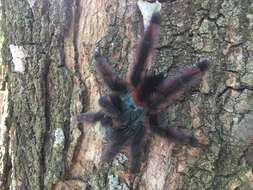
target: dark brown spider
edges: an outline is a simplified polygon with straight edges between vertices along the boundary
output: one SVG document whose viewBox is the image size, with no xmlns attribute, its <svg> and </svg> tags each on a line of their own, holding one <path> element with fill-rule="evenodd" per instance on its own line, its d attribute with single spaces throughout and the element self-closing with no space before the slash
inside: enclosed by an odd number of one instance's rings
<svg viewBox="0 0 253 190">
<path fill-rule="evenodd" d="M 112 125 L 112 131 L 110 136 L 111 142 L 106 148 L 103 154 L 103 161 L 111 161 L 121 149 L 126 145 L 130 146 L 131 154 L 132 155 L 130 172 L 134 173 L 139 171 L 141 154 L 145 145 L 144 137 L 148 132 L 152 132 L 166 138 L 169 138 L 181 143 L 193 146 L 202 146 L 195 137 L 186 133 L 178 127 L 160 127 L 158 120 L 158 113 L 162 112 L 166 107 L 177 99 L 181 95 L 192 87 L 200 83 L 203 75 L 210 65 L 210 61 L 204 60 L 196 64 L 196 66 L 190 66 L 183 68 L 174 78 L 164 78 L 162 74 L 154 75 L 147 75 L 145 69 L 147 67 L 148 57 L 152 52 L 154 46 L 154 42 L 158 37 L 159 33 L 160 15 L 154 12 L 149 25 L 140 44 L 139 51 L 135 61 L 128 82 L 113 74 L 111 66 L 107 63 L 105 58 L 98 53 L 95 54 L 96 66 L 98 72 L 106 84 L 112 92 L 112 95 L 103 96 L 99 99 L 99 103 L 101 110 L 97 112 L 86 112 L 77 117 L 78 122 L 95 122 L 100 121 L 103 126 Z"/>
</svg>

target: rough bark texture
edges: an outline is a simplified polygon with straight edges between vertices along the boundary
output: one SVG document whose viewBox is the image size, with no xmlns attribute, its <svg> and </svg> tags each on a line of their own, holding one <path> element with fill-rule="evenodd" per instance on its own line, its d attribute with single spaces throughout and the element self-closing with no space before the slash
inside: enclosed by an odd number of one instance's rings
<svg viewBox="0 0 253 190">
<path fill-rule="evenodd" d="M 162 190 L 187 189 L 198 190 L 251 189 L 253 185 L 252 175 L 253 159 L 253 85 L 253 2 L 249 0 L 192 0 L 162 1 L 162 10 L 161 37 L 156 46 L 157 57 L 151 68 L 157 72 L 173 71 L 182 66 L 197 62 L 198 58 L 207 57 L 212 59 L 213 64 L 200 86 L 168 108 L 165 114 L 170 124 L 179 124 L 190 130 L 202 141 L 208 142 L 211 146 L 204 150 L 178 145 L 155 136 L 152 138 L 150 148 L 146 154 L 140 174 L 135 177 L 132 183 L 122 177 L 127 171 L 128 159 L 123 153 L 118 155 L 113 162 L 105 165 L 100 164 L 103 145 L 105 141 L 105 130 L 98 125 L 77 125 L 74 121 L 79 112 L 98 109 L 97 100 L 100 95 L 107 92 L 95 72 L 93 55 L 95 48 L 100 48 L 119 75 L 126 76 L 129 65 L 132 61 L 142 25 L 141 14 L 134 0 L 29 0 L 2 0 L 5 40 L 2 52 L 3 60 L 7 67 L 8 110 L 2 120 L 0 131 L 0 189 L 26 189 L 30 190 L 45 189 L 119 189 Z M 13 56 L 10 50 L 10 45 L 22 47 L 26 53 L 24 72 L 15 71 Z"/>
</svg>

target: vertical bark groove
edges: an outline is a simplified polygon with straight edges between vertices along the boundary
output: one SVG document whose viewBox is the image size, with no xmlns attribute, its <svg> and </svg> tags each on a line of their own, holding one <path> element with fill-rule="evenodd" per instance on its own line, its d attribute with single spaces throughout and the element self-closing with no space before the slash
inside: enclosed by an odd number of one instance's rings
<svg viewBox="0 0 253 190">
<path fill-rule="evenodd" d="M 50 66 L 50 62 L 47 58 L 47 60 L 42 71 L 42 91 L 44 104 L 45 128 L 45 133 L 43 137 L 42 144 L 40 171 L 40 189 L 43 190 L 44 188 L 44 174 L 45 176 L 48 165 L 47 167 L 46 157 L 47 159 L 48 155 L 47 153 L 49 148 L 49 144 L 48 144 L 50 139 L 51 131 L 50 106 L 50 95 L 49 80 Z"/>
</svg>

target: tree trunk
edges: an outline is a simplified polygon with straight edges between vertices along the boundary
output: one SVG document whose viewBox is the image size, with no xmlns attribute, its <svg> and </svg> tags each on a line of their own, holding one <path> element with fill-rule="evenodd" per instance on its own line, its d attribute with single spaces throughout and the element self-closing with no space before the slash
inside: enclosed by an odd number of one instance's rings
<svg viewBox="0 0 253 190">
<path fill-rule="evenodd" d="M 249 189 L 253 187 L 253 176 L 252 172 L 253 162 L 253 100 L 253 4 L 252 0 L 196 1 L 185 0 L 169 1 L 161 1 L 161 35 L 156 47 L 156 58 L 150 69 L 159 72 L 173 71 L 184 65 L 195 63 L 202 57 L 210 58 L 213 63 L 200 85 L 167 109 L 165 115 L 171 125 L 179 124 L 196 135 L 199 140 L 210 145 L 205 150 L 179 145 L 156 136 L 152 137 L 150 147 L 145 155 L 140 173 L 134 177 L 133 181 L 123 177 L 127 173 L 129 162 L 125 154 L 121 153 L 110 163 L 102 165 L 101 160 L 102 149 L 105 143 L 105 132 L 98 122 L 96 125 L 77 125 L 75 119 L 79 113 L 98 109 L 97 102 L 100 95 L 109 92 L 95 74 L 93 54 L 96 48 L 100 49 L 118 75 L 125 77 L 134 55 L 136 44 L 143 29 L 141 8 L 144 3 L 139 1 L 139 8 L 134 0 L 28 0 L 2 0 L 4 37 L 5 39 L 2 51 L 3 61 L 7 68 L 6 104 L 3 105 L 5 112 L 1 115 L 0 138 L 0 189 L 25 189 L 29 190 L 46 189 L 113 189 L 168 190 L 173 189 L 197 190 L 208 189 L 222 190 Z"/>
</svg>

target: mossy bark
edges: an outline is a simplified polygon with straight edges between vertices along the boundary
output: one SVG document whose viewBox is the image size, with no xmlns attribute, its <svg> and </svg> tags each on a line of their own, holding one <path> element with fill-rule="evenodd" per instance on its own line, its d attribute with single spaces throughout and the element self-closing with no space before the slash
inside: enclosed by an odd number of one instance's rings
<svg viewBox="0 0 253 190">
<path fill-rule="evenodd" d="M 3 24 L 5 39 L 2 55 L 7 68 L 8 112 L 5 118 L 5 125 L 1 126 L 1 154 L 0 189 L 26 189 L 30 190 L 41 189 L 144 189 L 149 190 L 190 189 L 195 190 L 216 189 L 249 189 L 253 187 L 252 174 L 253 100 L 253 4 L 252 0 L 194 1 L 186 0 L 162 1 L 161 14 L 162 18 L 160 39 L 156 46 L 156 58 L 150 68 L 156 72 L 170 73 L 184 65 L 195 63 L 202 57 L 210 58 L 213 63 L 200 86 L 169 107 L 164 113 L 170 125 L 181 125 L 196 135 L 198 139 L 211 145 L 205 150 L 183 146 L 155 136 L 151 138 L 150 148 L 144 159 L 141 172 L 130 180 L 124 177 L 128 167 L 128 157 L 122 153 L 118 155 L 112 163 L 101 165 L 101 154 L 105 139 L 105 130 L 99 125 L 77 125 L 74 118 L 81 112 L 98 109 L 97 100 L 100 95 L 108 92 L 95 73 L 93 55 L 95 48 L 99 48 L 115 69 L 117 74 L 125 78 L 132 62 L 142 26 L 141 14 L 134 0 L 59 0 L 47 1 L 2 0 Z M 25 67 L 24 73 L 16 70 L 10 45 L 21 47 L 26 53 L 22 63 Z"/>
</svg>

